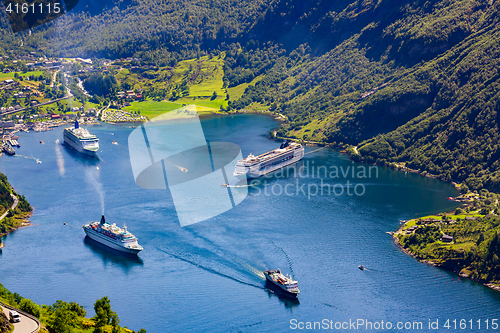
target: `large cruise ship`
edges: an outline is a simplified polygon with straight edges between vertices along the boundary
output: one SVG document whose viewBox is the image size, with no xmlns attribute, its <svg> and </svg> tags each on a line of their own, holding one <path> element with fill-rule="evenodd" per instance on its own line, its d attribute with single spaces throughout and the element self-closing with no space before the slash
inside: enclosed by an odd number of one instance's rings
<svg viewBox="0 0 500 333">
<path fill-rule="evenodd" d="M 302 145 L 295 143 L 289 143 L 288 141 L 284 141 L 279 148 L 257 156 L 251 154 L 245 159 L 238 161 L 235 168 L 234 175 L 239 178 L 246 176 L 248 178 L 257 178 L 266 174 L 274 171 L 296 162 L 302 159 L 304 155 L 304 149 Z"/>
<path fill-rule="evenodd" d="M 92 156 L 96 156 L 97 152 L 99 149 L 99 139 L 94 135 L 89 133 L 88 129 L 80 128 L 77 120 L 75 122 L 74 128 L 64 128 L 64 144 L 76 150 L 81 153 Z"/>
<path fill-rule="evenodd" d="M 111 224 L 106 223 L 103 215 L 100 222 L 95 221 L 82 226 L 88 237 L 95 241 L 107 246 L 113 249 L 127 253 L 136 254 L 144 248 L 138 244 L 138 239 L 128 231 L 126 227 L 122 228 L 117 227 L 115 223 Z"/>
<path fill-rule="evenodd" d="M 297 297 L 299 293 L 298 285 L 298 281 L 293 280 L 291 277 L 284 276 L 279 269 L 275 270 L 268 270 L 263 272 L 266 278 L 266 282 L 267 280 L 275 290 L 282 292 L 288 296 Z"/>
</svg>

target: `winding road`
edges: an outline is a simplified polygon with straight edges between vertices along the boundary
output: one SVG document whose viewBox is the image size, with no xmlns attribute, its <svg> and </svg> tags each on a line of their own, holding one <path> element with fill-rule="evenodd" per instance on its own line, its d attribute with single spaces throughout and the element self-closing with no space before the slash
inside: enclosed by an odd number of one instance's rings
<svg viewBox="0 0 500 333">
<path fill-rule="evenodd" d="M 38 332 L 40 327 L 39 322 L 27 316 L 23 313 L 18 310 L 15 310 L 20 314 L 21 318 L 20 322 L 11 324 L 15 327 L 13 333 L 33 333 Z M 8 319 L 9 317 L 9 311 L 10 309 L 5 306 L 3 305 L 5 304 L 0 304 L 0 306 L 7 317 Z"/>
<path fill-rule="evenodd" d="M 34 317 L 29 316 L 22 312 L 16 309 L 16 311 L 20 314 L 21 318 L 20 322 L 16 323 L 13 323 L 14 327 L 13 333 L 31 333 L 38 332 L 40 325 L 38 321 L 34 319 Z M 4 304 L 0 302 L 0 306 L 4 313 L 9 319 L 9 310 L 14 308 Z M 13 206 L 12 204 L 11 209 L 15 209 L 18 204 L 18 198 L 11 193 L 11 195 L 14 201 Z M 6 212 L 0 216 L 0 221 L 8 214 L 9 210 L 6 210 Z"/>
<path fill-rule="evenodd" d="M 10 194 L 14 201 L 13 205 L 11 207 L 12 210 L 16 208 L 18 203 L 18 198 L 11 193 L 12 194 Z M 9 210 L 7 210 L 0 216 L 0 220 L 1 220 L 8 214 Z"/>
</svg>

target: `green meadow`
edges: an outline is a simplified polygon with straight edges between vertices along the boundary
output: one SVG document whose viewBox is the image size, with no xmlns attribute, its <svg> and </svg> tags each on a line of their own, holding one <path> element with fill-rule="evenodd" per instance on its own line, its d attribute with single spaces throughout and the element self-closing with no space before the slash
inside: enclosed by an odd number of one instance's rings
<svg viewBox="0 0 500 333">
<path fill-rule="evenodd" d="M 142 73 L 135 73 L 127 69 L 120 69 L 115 76 L 122 84 L 127 83 L 135 89 L 142 89 L 147 96 L 149 91 L 153 92 L 158 91 L 163 92 L 165 97 L 162 101 L 158 96 L 148 97 L 146 101 L 129 103 L 132 105 L 122 108 L 128 112 L 139 112 L 150 119 L 163 113 L 168 112 L 189 104 L 194 104 L 199 112 L 215 112 L 228 106 L 226 91 L 223 87 L 224 67 L 224 53 L 220 56 L 212 57 L 206 56 L 195 59 L 191 59 L 179 62 L 175 67 L 162 67 L 155 70 L 149 70 Z M 213 99 L 214 91 L 217 96 Z"/>
<path fill-rule="evenodd" d="M 130 102 L 131 105 L 123 108 L 124 111 L 132 113 L 136 112 L 140 112 L 140 114 L 147 117 L 151 119 L 163 113 L 178 109 L 182 107 L 182 104 L 163 101 L 158 102 L 156 101 L 147 100 L 142 102 Z"/>
<path fill-rule="evenodd" d="M 227 91 L 229 95 L 229 100 L 231 101 L 235 101 L 242 97 L 247 87 L 251 85 L 255 85 L 258 82 L 264 78 L 264 75 L 260 75 L 256 77 L 249 83 L 244 83 L 234 87 L 228 88 Z"/>
<path fill-rule="evenodd" d="M 25 73 L 18 72 L 18 75 L 24 77 L 30 76 L 30 77 L 35 75 L 36 76 L 42 75 L 44 73 L 41 71 L 29 71 Z M 0 73 L 0 81 L 11 79 L 13 79 L 15 74 L 15 72 L 10 72 L 12 73 Z"/>
</svg>

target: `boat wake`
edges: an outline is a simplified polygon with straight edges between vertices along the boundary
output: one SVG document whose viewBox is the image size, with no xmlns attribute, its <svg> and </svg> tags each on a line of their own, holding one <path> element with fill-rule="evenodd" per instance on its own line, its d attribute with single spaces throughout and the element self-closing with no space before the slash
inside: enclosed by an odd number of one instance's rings
<svg viewBox="0 0 500 333">
<path fill-rule="evenodd" d="M 247 282 L 232 276 L 215 270 L 215 269 L 205 266 L 199 264 L 195 262 L 182 257 L 178 255 L 173 254 L 159 248 L 158 249 L 158 250 L 170 256 L 187 263 L 200 268 L 206 271 L 232 280 L 239 283 L 254 287 L 261 289 L 265 289 L 262 285 L 258 285 L 253 283 Z"/>
<path fill-rule="evenodd" d="M 260 182 L 255 182 L 255 183 L 243 185 L 236 185 L 224 184 L 220 185 L 223 187 L 236 188 L 241 188 L 252 187 L 257 186 L 261 184 Z"/>
<path fill-rule="evenodd" d="M 169 159 L 165 159 L 163 160 L 177 168 L 183 172 L 186 172 L 187 174 L 188 170 L 188 169 L 185 168 L 175 164 L 169 161 L 167 160 Z"/>
<path fill-rule="evenodd" d="M 190 264 L 211 273 L 230 279 L 239 283 L 255 287 L 261 289 L 265 289 L 264 286 L 265 277 L 263 273 L 265 266 L 263 263 L 261 268 L 253 264 L 263 257 L 259 254 L 253 253 L 254 249 L 240 243 L 233 237 L 224 237 L 219 233 L 226 228 L 217 228 L 216 235 L 199 235 L 200 232 L 184 228 L 171 231 L 167 237 L 170 241 L 168 245 L 162 246 L 157 246 L 158 250 L 174 258 Z"/>
<path fill-rule="evenodd" d="M 42 161 L 34 157 L 19 155 L 17 154 L 13 156 L 18 157 L 19 157 L 27 159 L 33 160 L 38 163 L 42 163 L 40 162 Z"/>
<path fill-rule="evenodd" d="M 271 243 L 284 254 L 289 266 L 292 276 L 294 276 L 293 265 L 291 260 L 288 255 L 284 250 L 284 249 L 273 242 Z"/>
</svg>

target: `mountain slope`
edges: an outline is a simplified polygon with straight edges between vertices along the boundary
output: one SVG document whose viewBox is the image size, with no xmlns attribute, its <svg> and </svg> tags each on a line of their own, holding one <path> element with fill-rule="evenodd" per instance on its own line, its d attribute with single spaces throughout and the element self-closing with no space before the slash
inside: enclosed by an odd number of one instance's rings
<svg viewBox="0 0 500 333">
<path fill-rule="evenodd" d="M 370 162 L 407 162 L 407 166 L 437 174 L 443 179 L 465 181 L 468 186 L 475 189 L 483 187 L 499 190 L 499 164 L 500 150 L 497 146 L 500 120 L 499 105 L 499 27 L 498 4 L 491 1 L 418 1 L 401 3 L 383 0 L 376 2 L 363 1 L 364 9 L 359 12 L 360 7 L 351 5 L 337 14 L 329 12 L 324 15 L 345 26 L 342 17 L 350 17 L 348 39 L 340 41 L 331 50 L 312 58 L 300 51 L 303 45 L 286 57 L 282 57 L 259 83 L 248 88 L 246 94 L 232 105 L 243 109 L 263 96 L 271 96 L 269 100 L 290 119 L 278 133 L 283 136 L 319 141 L 358 145 L 359 155 L 354 158 Z M 319 49 L 312 42 L 313 53 Z M 360 18 L 366 12 L 369 18 Z M 363 24 L 364 28 L 354 28 Z M 310 29 L 309 34 L 317 33 Z"/>
<path fill-rule="evenodd" d="M 6 17 L 0 16 L 0 45 L 7 45 L 19 52 L 30 50 L 36 51 L 41 50 L 47 55 L 62 56 L 106 57 L 111 58 L 143 55 L 147 53 L 160 54 L 168 58 L 171 53 L 176 53 L 178 59 L 195 56 L 198 52 L 218 47 L 221 43 L 234 38 L 253 23 L 256 17 L 266 6 L 263 0 L 252 1 L 248 0 L 224 0 L 210 1 L 194 0 L 186 1 L 176 0 L 168 1 L 106 0 L 102 1 L 88 0 L 80 0 L 77 6 L 70 12 L 60 18 L 32 30 L 32 35 L 27 31 L 15 34 L 10 33 Z M 25 40 L 21 49 L 20 39 Z"/>
</svg>

